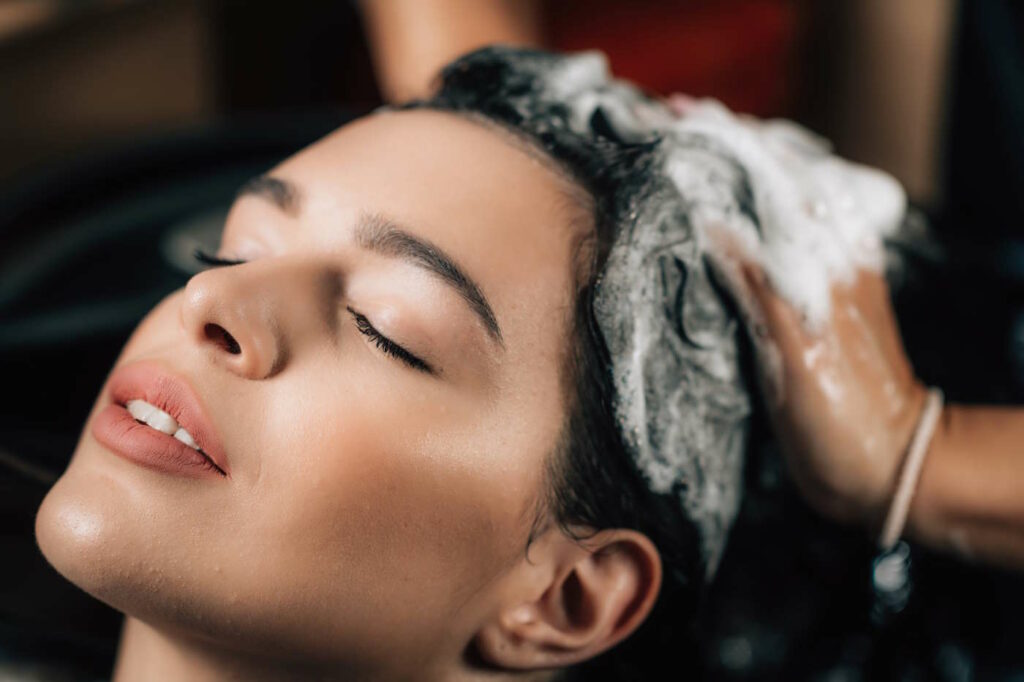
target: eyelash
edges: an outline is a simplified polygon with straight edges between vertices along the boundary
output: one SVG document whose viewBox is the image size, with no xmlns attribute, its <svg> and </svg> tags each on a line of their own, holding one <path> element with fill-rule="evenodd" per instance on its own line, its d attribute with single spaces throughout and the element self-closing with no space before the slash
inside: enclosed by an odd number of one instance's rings
<svg viewBox="0 0 1024 682">
<path fill-rule="evenodd" d="M 201 264 L 215 267 L 241 265 L 247 261 L 241 260 L 223 259 L 209 253 L 201 249 L 196 249 L 193 253 L 195 260 Z"/>
<path fill-rule="evenodd" d="M 350 307 L 346 306 L 347 311 L 353 316 L 358 331 L 369 338 L 382 352 L 403 362 L 411 368 L 433 375 L 433 369 L 425 362 L 379 332 L 369 321 L 365 316 Z M 247 261 L 221 258 L 210 254 L 200 249 L 196 249 L 193 256 L 199 263 L 214 267 L 222 267 L 239 265 Z"/>
<path fill-rule="evenodd" d="M 425 362 L 388 338 L 376 330 L 365 316 L 346 305 L 347 310 L 354 318 L 358 331 L 366 336 L 384 353 L 400 360 L 412 368 L 429 374 L 433 374 L 433 369 Z"/>
</svg>

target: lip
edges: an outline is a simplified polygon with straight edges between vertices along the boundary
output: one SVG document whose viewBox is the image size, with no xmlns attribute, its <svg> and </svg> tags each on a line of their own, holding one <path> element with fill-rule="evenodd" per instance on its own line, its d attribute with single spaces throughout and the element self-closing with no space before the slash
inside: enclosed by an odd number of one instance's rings
<svg viewBox="0 0 1024 682">
<path fill-rule="evenodd" d="M 140 362 L 117 368 L 111 376 L 107 390 L 109 403 L 96 417 L 92 429 L 95 439 L 118 455 L 141 466 L 169 473 L 199 478 L 212 477 L 220 478 L 231 477 L 228 462 L 216 430 L 203 408 L 200 398 L 187 381 L 152 362 Z M 191 434 L 202 453 L 174 438 L 136 421 L 128 412 L 125 406 L 132 399 L 142 399 L 166 412 Z"/>
</svg>

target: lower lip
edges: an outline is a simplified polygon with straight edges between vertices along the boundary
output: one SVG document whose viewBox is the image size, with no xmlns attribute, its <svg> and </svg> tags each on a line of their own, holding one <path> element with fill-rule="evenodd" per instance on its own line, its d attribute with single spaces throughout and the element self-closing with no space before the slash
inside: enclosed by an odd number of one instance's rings
<svg viewBox="0 0 1024 682">
<path fill-rule="evenodd" d="M 93 435 L 100 443 L 127 460 L 144 467 L 167 473 L 194 478 L 223 477 L 215 465 L 201 453 L 172 437 L 135 420 L 123 405 L 110 404 L 97 415 L 92 430 Z"/>
</svg>

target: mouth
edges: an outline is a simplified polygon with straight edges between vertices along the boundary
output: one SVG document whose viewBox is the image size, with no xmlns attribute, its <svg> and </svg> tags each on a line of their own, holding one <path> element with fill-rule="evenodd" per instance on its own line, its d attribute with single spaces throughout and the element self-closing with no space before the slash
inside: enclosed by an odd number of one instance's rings
<svg viewBox="0 0 1024 682">
<path fill-rule="evenodd" d="M 93 427 L 93 436 L 115 453 L 139 465 L 169 473 L 197 477 L 212 475 L 224 478 L 230 477 L 224 450 L 197 394 L 185 380 L 170 373 L 154 362 L 128 364 L 114 371 L 109 383 L 110 403 L 97 417 Z"/>
<path fill-rule="evenodd" d="M 142 399 L 131 399 L 124 406 L 137 423 L 143 424 L 163 434 L 168 435 L 200 453 L 205 457 L 223 474 L 223 470 L 218 467 L 209 456 L 198 444 L 193 436 L 168 413 Z"/>
</svg>

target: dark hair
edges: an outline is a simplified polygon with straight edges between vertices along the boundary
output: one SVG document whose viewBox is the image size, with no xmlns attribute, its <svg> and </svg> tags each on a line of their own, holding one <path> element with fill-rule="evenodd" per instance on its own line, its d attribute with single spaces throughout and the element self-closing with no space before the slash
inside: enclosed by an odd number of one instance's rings
<svg viewBox="0 0 1024 682">
<path fill-rule="evenodd" d="M 652 680 L 670 658 L 677 662 L 680 650 L 690 639 L 690 622 L 703 586 L 703 571 L 696 528 L 686 516 L 676 496 L 652 492 L 625 447 L 613 410 L 614 393 L 608 368 L 607 352 L 594 316 L 592 301 L 601 263 L 599 258 L 585 275 L 577 294 L 567 367 L 568 411 L 562 442 L 549 459 L 546 507 L 565 532 L 572 534 L 570 525 L 594 528 L 631 528 L 646 534 L 659 550 L 666 575 L 654 610 L 636 633 L 609 653 L 576 667 L 565 680 L 625 679 Z M 595 216 L 597 247 L 607 244 L 600 214 Z"/>
<path fill-rule="evenodd" d="M 467 54 L 444 69 L 434 96 L 402 105 L 402 109 L 427 108 L 448 111 L 495 123 L 539 149 L 590 195 L 593 229 L 580 246 L 580 270 L 563 383 L 567 391 L 567 417 L 559 444 L 548 458 L 545 493 L 529 541 L 542 529 L 542 519 L 553 518 L 565 532 L 580 541 L 587 537 L 574 534 L 574 526 L 592 529 L 629 528 L 645 534 L 659 549 L 664 569 L 662 589 L 652 613 L 634 635 L 605 654 L 567 670 L 564 679 L 651 680 L 693 640 L 688 630 L 705 580 L 697 528 L 686 515 L 676 495 L 652 492 L 625 445 L 614 409 L 615 398 L 606 343 L 597 324 L 593 305 L 595 290 L 616 233 L 633 208 L 656 188 L 648 186 L 653 174 L 645 171 L 655 159 L 658 140 L 628 141 L 617 136 L 599 108 L 591 118 L 587 137 L 568 129 L 569 110 L 556 98 L 539 96 L 540 73 L 553 67 L 560 57 L 539 51 L 489 47 Z"/>
</svg>

